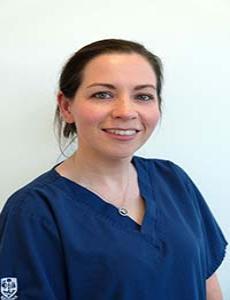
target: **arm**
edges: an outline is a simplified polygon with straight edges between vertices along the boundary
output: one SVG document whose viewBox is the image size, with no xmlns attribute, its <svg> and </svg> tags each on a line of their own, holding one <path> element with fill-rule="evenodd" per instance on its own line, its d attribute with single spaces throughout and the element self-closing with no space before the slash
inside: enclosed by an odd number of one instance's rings
<svg viewBox="0 0 230 300">
<path fill-rule="evenodd" d="M 217 277 L 218 276 L 214 273 L 213 275 L 206 280 L 206 286 L 207 300 L 223 300 L 223 298 L 221 290 Z"/>
<path fill-rule="evenodd" d="M 5 290 L 1 291 L 4 297 L 6 293 L 11 293 L 10 296 L 25 300 L 34 299 L 32 300 L 50 299 L 48 300 L 68 299 L 66 295 L 64 264 L 62 260 L 62 253 L 59 238 L 53 226 L 46 221 L 42 219 L 22 213 L 8 213 L 0 216 L 0 275 L 2 286 Z M 15 289 L 10 291 L 10 285 L 14 285 Z"/>
</svg>

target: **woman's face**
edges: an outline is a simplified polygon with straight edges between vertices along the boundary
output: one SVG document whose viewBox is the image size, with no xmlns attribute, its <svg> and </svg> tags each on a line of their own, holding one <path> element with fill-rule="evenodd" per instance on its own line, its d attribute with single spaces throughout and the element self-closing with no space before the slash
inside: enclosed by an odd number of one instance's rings
<svg viewBox="0 0 230 300">
<path fill-rule="evenodd" d="M 69 109 L 72 119 L 76 124 L 78 136 L 78 149 L 86 155 L 97 155 L 109 158 L 129 158 L 147 141 L 157 124 L 160 117 L 159 107 L 156 89 L 157 83 L 156 75 L 148 61 L 138 54 L 103 54 L 90 61 L 86 66 L 84 70 L 82 83 L 76 93 L 72 102 L 69 102 Z"/>
</svg>

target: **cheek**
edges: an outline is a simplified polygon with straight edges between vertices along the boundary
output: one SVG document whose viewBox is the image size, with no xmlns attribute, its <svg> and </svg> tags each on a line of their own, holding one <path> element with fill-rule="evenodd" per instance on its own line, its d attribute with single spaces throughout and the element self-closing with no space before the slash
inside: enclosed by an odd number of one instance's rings
<svg viewBox="0 0 230 300">
<path fill-rule="evenodd" d="M 94 125 L 102 121 L 104 115 L 102 111 L 94 108 L 82 108 L 78 109 L 75 116 L 76 122 L 79 126 L 82 125 L 89 126 Z"/>
<path fill-rule="evenodd" d="M 155 110 L 157 111 L 152 111 L 148 112 L 148 114 L 146 116 L 146 122 L 147 122 L 149 127 L 153 129 L 155 128 L 157 124 L 160 119 L 160 117 L 161 115 L 159 110 Z"/>
</svg>

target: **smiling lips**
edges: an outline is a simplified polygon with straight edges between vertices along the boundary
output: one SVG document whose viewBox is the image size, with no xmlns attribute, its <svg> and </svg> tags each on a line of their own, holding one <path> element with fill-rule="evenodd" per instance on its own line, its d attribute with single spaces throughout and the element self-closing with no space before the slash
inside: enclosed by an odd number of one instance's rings
<svg viewBox="0 0 230 300">
<path fill-rule="evenodd" d="M 117 135 L 128 136 L 132 136 L 136 134 L 138 131 L 139 133 L 139 130 L 131 128 L 129 129 L 117 129 L 113 128 L 111 129 L 102 129 L 105 131 L 109 133 L 115 134 Z"/>
</svg>

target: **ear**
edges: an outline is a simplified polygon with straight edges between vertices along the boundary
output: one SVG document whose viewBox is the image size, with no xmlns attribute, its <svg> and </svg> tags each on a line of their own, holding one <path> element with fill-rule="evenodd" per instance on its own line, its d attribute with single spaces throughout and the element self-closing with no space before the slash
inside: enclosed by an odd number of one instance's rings
<svg viewBox="0 0 230 300">
<path fill-rule="evenodd" d="M 71 101 L 67 98 L 65 96 L 60 90 L 57 96 L 57 102 L 60 112 L 60 116 L 64 119 L 66 123 L 74 123 L 74 118 L 71 112 Z"/>
</svg>

